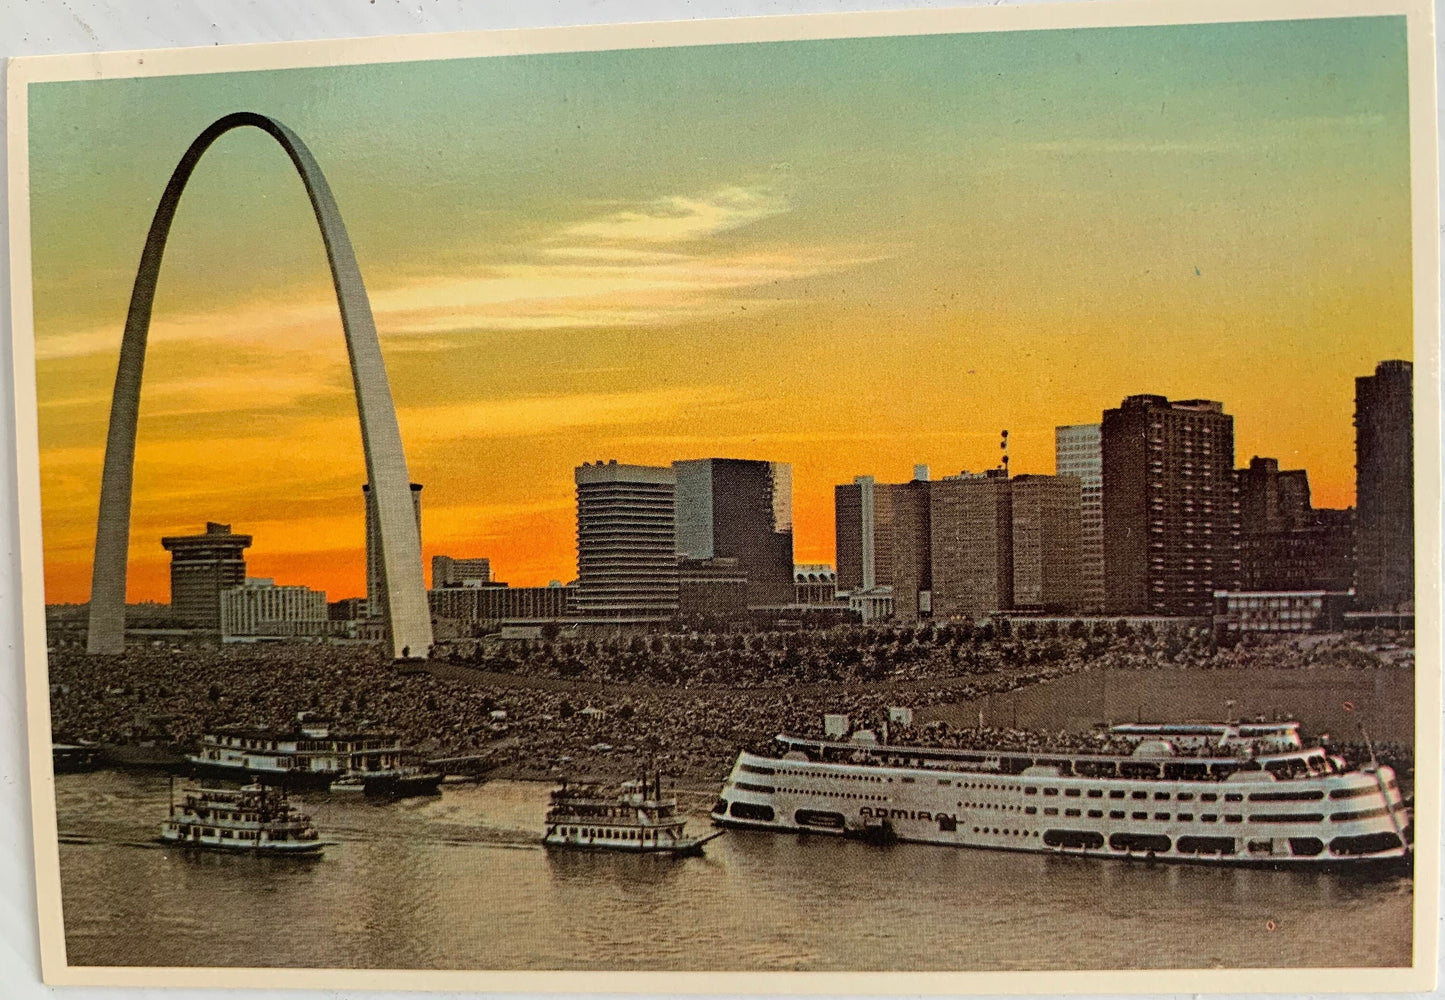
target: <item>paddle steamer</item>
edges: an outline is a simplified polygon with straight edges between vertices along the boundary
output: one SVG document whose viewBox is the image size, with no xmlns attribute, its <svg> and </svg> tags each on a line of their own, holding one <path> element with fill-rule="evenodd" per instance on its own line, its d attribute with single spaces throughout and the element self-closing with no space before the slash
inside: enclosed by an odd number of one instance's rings
<svg viewBox="0 0 1445 1000">
<path fill-rule="evenodd" d="M 1302 745 L 1298 722 L 1170 725 L 1133 724 L 1111 727 L 1106 752 L 953 749 L 879 744 L 871 733 L 856 733 L 846 741 L 779 737 L 771 754 L 741 752 L 711 814 L 719 826 L 1101 857 L 1303 866 L 1403 859 L 1409 856 L 1410 816 L 1392 768 L 1372 762 L 1355 769 L 1323 747 Z"/>
<path fill-rule="evenodd" d="M 652 782 L 642 779 L 624 782 L 619 792 L 608 793 L 599 782 L 563 783 L 553 790 L 545 820 L 544 846 L 550 849 L 574 849 L 693 855 L 701 854 L 703 845 L 720 834 L 690 838 L 684 835 L 685 819 L 678 813 L 676 797 L 663 795 L 660 775 Z"/>
<path fill-rule="evenodd" d="M 186 791 L 180 804 L 171 802 L 169 818 L 161 825 L 160 842 L 190 848 L 274 855 L 312 855 L 320 852 L 325 845 L 308 816 L 292 808 L 281 790 L 257 785 L 251 785 L 238 789 L 199 788 Z"/>
</svg>

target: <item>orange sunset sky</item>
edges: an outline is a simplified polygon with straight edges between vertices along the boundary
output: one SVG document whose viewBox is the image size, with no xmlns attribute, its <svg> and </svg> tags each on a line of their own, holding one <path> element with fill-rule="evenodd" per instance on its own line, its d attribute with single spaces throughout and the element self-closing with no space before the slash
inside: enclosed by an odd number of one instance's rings
<svg viewBox="0 0 1445 1000">
<path fill-rule="evenodd" d="M 645 464 L 716 455 L 793 463 L 796 561 L 833 561 L 832 486 L 862 473 L 897 482 L 925 462 L 939 475 L 995 464 L 999 430 L 1009 429 L 1015 472 L 1052 472 L 1054 425 L 1089 422 L 1132 392 L 1219 399 L 1235 417 L 1236 463 L 1264 454 L 1309 471 L 1318 506 L 1353 504 L 1353 378 L 1412 353 L 1409 140 L 1403 17 L 1224 25 L 1094 29 L 714 46 L 32 85 L 29 92 L 32 237 L 47 602 L 87 600 L 109 396 L 131 284 L 152 210 L 180 153 L 211 120 L 237 109 L 273 114 L 307 141 L 332 184 L 371 294 L 413 480 L 423 484 L 423 553 L 491 557 L 495 578 L 522 585 L 575 577 L 573 467 L 598 458 Z M 363 458 L 345 351 L 322 246 L 300 183 L 281 151 L 258 131 L 227 134 L 204 158 L 182 202 L 161 276 L 141 404 L 128 599 L 168 601 L 166 534 L 195 532 L 214 519 L 254 536 L 249 574 L 325 589 L 331 599 L 364 594 Z"/>
</svg>

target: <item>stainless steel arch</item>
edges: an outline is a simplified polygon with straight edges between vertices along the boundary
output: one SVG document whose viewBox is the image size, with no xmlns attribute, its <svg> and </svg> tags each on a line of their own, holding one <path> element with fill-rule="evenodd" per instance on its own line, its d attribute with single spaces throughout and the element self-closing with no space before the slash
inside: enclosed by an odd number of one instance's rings
<svg viewBox="0 0 1445 1000">
<path fill-rule="evenodd" d="M 194 140 L 177 165 L 157 207 L 142 254 L 127 315 L 112 402 L 102 479 L 86 648 L 92 654 L 123 653 L 127 564 L 139 395 L 150 320 L 162 256 L 179 199 L 199 159 L 218 137 L 233 129 L 254 126 L 274 138 L 286 152 L 303 180 L 324 240 L 342 320 L 358 408 L 368 477 L 376 496 L 393 655 L 426 656 L 433 638 L 422 569 L 420 539 L 413 512 L 409 478 L 389 384 L 367 295 L 348 234 L 328 184 L 312 153 L 297 135 L 280 122 L 260 114 L 243 112 L 220 117 Z"/>
</svg>

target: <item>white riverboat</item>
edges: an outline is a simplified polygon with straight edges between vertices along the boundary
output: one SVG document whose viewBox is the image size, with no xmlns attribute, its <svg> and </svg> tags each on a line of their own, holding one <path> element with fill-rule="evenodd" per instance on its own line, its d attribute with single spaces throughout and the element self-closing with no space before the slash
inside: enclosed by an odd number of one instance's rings
<svg viewBox="0 0 1445 1000">
<path fill-rule="evenodd" d="M 159 839 L 163 843 L 180 847 L 272 855 L 312 855 L 320 852 L 325 845 L 308 816 L 290 807 L 283 790 L 250 784 L 240 789 L 197 788 L 185 791 L 181 803 L 171 802 L 169 818 L 162 825 Z"/>
<path fill-rule="evenodd" d="M 1410 815 L 1392 768 L 1372 762 L 1356 769 L 1321 746 L 1304 747 L 1297 722 L 1166 725 L 1132 724 L 1109 729 L 1111 752 L 966 749 L 880 744 L 867 732 L 842 741 L 779 736 L 773 753 L 741 752 L 711 814 L 719 826 L 1087 856 L 1219 863 L 1303 866 L 1401 860 L 1409 856 Z"/>
<path fill-rule="evenodd" d="M 609 792 L 598 782 L 563 783 L 553 790 L 545 820 L 544 846 L 551 849 L 603 850 L 680 855 L 701 855 L 703 845 L 719 834 L 690 838 L 684 834 L 686 820 L 678 813 L 676 797 L 664 796 L 659 775 L 652 783 L 644 779 L 624 782 L 619 791 Z"/>
</svg>

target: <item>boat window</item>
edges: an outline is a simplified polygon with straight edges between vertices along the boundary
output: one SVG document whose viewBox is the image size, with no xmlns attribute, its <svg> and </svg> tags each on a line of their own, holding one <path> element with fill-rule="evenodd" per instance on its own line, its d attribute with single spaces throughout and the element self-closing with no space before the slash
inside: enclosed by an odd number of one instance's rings
<svg viewBox="0 0 1445 1000">
<path fill-rule="evenodd" d="M 1289 801 L 1308 801 L 1319 800 L 1323 798 L 1323 792 L 1318 790 L 1308 791 L 1264 792 L 1250 794 L 1249 801 L 1253 802 L 1262 801 L 1270 802 Z"/>
<path fill-rule="evenodd" d="M 1168 801 L 1171 795 L 1167 792 L 1156 792 L 1153 798 L 1157 801 Z"/>
<path fill-rule="evenodd" d="M 1330 799 L 1335 800 L 1352 798 L 1379 793 L 1379 785 L 1374 784 L 1356 788 L 1335 790 L 1330 793 Z M 1395 782 L 1388 783 L 1387 788 L 1394 788 Z"/>
<path fill-rule="evenodd" d="M 1101 798 L 1103 794 L 1102 790 L 1098 789 L 1091 789 L 1087 791 L 1088 798 Z"/>
<path fill-rule="evenodd" d="M 1210 792 L 1208 793 L 1201 793 L 1200 798 L 1201 802 L 1213 802 L 1217 801 L 1217 794 Z"/>
<path fill-rule="evenodd" d="M 1194 817 L 1192 813 L 1178 813 L 1176 819 L 1182 822 L 1187 822 L 1192 821 Z"/>
<path fill-rule="evenodd" d="M 1058 810 L 1055 806 L 1050 808 L 1044 808 L 1044 815 L 1048 816 L 1053 815 L 1058 815 Z"/>
<path fill-rule="evenodd" d="M 1331 822 L 1351 821 L 1377 817 L 1385 815 L 1390 811 L 1385 807 L 1379 807 L 1370 809 L 1346 812 L 1335 813 L 1331 815 Z M 1314 818 L 1320 819 L 1319 815 Z"/>
<path fill-rule="evenodd" d="M 1121 799 L 1125 797 L 1125 791 L 1116 789 L 1109 792 L 1109 797 L 1112 799 Z"/>
<path fill-rule="evenodd" d="M 1027 795 L 1033 795 L 1037 794 L 1038 789 L 1034 786 L 1024 786 L 1024 793 Z"/>
<path fill-rule="evenodd" d="M 1195 799 L 1194 793 L 1188 792 L 1180 792 L 1176 797 L 1179 802 L 1189 802 Z"/>
<path fill-rule="evenodd" d="M 1230 802 L 1238 802 L 1243 801 L 1243 796 L 1239 793 L 1227 793 L 1225 796 L 1225 801 Z"/>
<path fill-rule="evenodd" d="M 1044 796 L 1058 796 L 1058 788 L 1045 788 L 1043 792 Z"/>
<path fill-rule="evenodd" d="M 1136 820 L 1144 820 L 1148 818 L 1148 813 L 1143 811 L 1136 811 L 1131 814 L 1131 819 Z"/>
<path fill-rule="evenodd" d="M 1033 806 L 1027 806 L 1024 811 L 1028 815 L 1033 815 L 1037 813 L 1037 808 Z"/>
<path fill-rule="evenodd" d="M 1319 822 L 1323 821 L 1323 815 L 1318 813 L 1280 813 L 1276 814 L 1255 814 L 1250 816 L 1250 823 L 1308 823 Z"/>
<path fill-rule="evenodd" d="M 1098 809 L 1089 809 L 1088 812 L 1088 816 L 1092 818 L 1102 818 L 1103 814 L 1103 811 Z"/>
<path fill-rule="evenodd" d="M 1341 855 L 1368 854 L 1394 850 L 1402 846 L 1398 835 L 1392 833 L 1379 833 L 1356 836 L 1345 836 L 1333 838 L 1330 843 L 1331 854 Z"/>
<path fill-rule="evenodd" d="M 1156 812 L 1153 818 L 1157 821 L 1168 821 L 1170 817 L 1170 814 L 1166 812 Z"/>
<path fill-rule="evenodd" d="M 748 791 L 761 794 L 773 794 L 776 790 L 774 786 L 757 784 L 748 782 L 738 781 L 734 781 L 734 787 L 740 790 Z"/>
<path fill-rule="evenodd" d="M 1201 814 L 1200 821 L 1209 823 L 1216 822 L 1218 818 L 1217 814 Z"/>
<path fill-rule="evenodd" d="M 1135 800 L 1144 800 L 1148 798 L 1148 793 L 1143 791 L 1135 791 L 1131 794 L 1131 798 Z"/>
<path fill-rule="evenodd" d="M 1065 797 L 1072 797 L 1076 798 L 1081 796 L 1081 790 L 1076 788 L 1069 788 L 1064 790 Z"/>
<path fill-rule="evenodd" d="M 1079 809 L 1075 808 L 1065 809 L 1064 816 L 1076 817 L 1080 816 L 1081 813 Z"/>
<path fill-rule="evenodd" d="M 1242 816 L 1238 814 L 1229 814 L 1225 816 L 1225 823 L 1238 823 L 1242 822 Z"/>
<path fill-rule="evenodd" d="M 1111 810 L 1108 816 L 1112 819 L 1121 819 L 1125 818 L 1125 812 L 1121 810 Z"/>
</svg>

